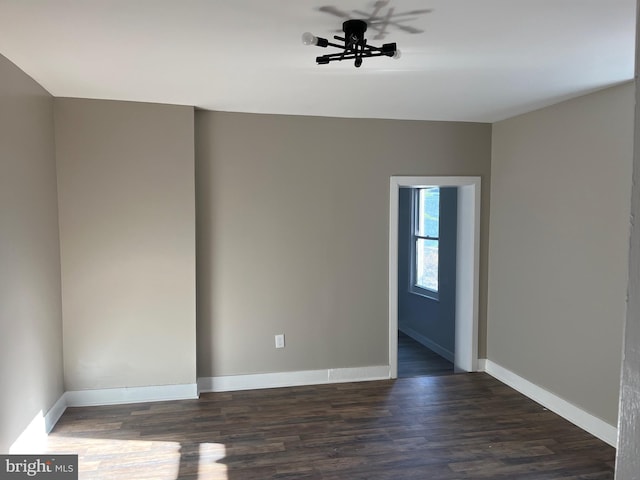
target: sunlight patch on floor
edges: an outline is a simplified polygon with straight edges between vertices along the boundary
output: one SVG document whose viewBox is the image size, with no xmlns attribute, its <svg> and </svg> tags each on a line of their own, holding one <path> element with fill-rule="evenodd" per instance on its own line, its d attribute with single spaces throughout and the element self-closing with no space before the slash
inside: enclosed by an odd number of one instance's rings
<svg viewBox="0 0 640 480">
<path fill-rule="evenodd" d="M 59 435 L 51 435 L 48 440 L 47 451 L 51 453 L 64 454 L 79 454 L 79 478 L 131 478 L 142 479 L 151 478 L 159 480 L 174 480 L 182 476 L 197 473 L 199 479 L 227 480 L 227 466 L 220 462 L 226 456 L 226 449 L 223 444 L 211 443 L 202 443 L 191 448 L 175 441 L 84 438 L 80 437 L 67 437 Z"/>
<path fill-rule="evenodd" d="M 45 418 L 41 409 L 30 423 L 10 447 L 9 452 L 11 454 L 33 454 L 44 453 L 46 449 L 47 441 Z"/>
<path fill-rule="evenodd" d="M 199 450 L 198 477 L 200 479 L 206 479 L 227 480 L 227 466 L 220 462 L 226 455 L 226 449 L 223 444 L 211 443 L 200 443 Z"/>
</svg>

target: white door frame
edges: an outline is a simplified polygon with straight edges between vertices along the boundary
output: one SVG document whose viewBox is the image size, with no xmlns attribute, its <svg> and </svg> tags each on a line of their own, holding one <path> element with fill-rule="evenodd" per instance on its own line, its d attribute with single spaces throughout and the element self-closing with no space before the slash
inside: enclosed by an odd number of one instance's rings
<svg viewBox="0 0 640 480">
<path fill-rule="evenodd" d="M 398 268 L 399 188 L 404 187 L 427 187 L 431 186 L 450 187 L 458 187 L 457 245 L 456 264 L 455 365 L 456 369 L 466 371 L 478 371 L 478 341 L 480 218 L 480 197 L 481 177 L 396 176 L 391 176 L 390 181 L 389 264 L 389 356 L 390 378 L 397 378 L 398 285 Z"/>
</svg>

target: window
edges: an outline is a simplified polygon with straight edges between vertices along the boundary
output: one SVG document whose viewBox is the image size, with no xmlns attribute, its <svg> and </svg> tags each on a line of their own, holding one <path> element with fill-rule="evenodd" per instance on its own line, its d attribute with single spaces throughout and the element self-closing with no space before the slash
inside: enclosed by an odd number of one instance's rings
<svg viewBox="0 0 640 480">
<path fill-rule="evenodd" d="M 439 226 L 440 204 L 440 190 L 437 186 L 427 188 L 419 188 L 414 190 L 413 205 L 412 259 L 412 276 L 410 284 L 412 292 L 432 298 L 438 299 L 439 284 L 438 280 L 439 272 Z"/>
</svg>

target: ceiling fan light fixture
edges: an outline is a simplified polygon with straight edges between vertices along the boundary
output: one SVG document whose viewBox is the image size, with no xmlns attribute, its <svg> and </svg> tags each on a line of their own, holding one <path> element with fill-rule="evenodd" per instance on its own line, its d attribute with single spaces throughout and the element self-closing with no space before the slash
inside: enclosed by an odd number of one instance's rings
<svg viewBox="0 0 640 480">
<path fill-rule="evenodd" d="M 330 46 L 342 50 L 338 53 L 328 54 L 316 57 L 317 64 L 327 64 L 333 61 L 354 60 L 355 67 L 361 67 L 364 58 L 380 56 L 387 56 L 395 59 L 400 58 L 400 52 L 397 48 L 396 43 L 390 43 L 384 44 L 380 47 L 370 46 L 364 36 L 367 29 L 367 24 L 364 20 L 352 19 L 344 22 L 343 27 L 344 37 L 334 36 L 334 39 L 343 42 L 342 44 L 334 43 L 330 42 L 326 39 L 316 36 L 309 32 L 305 32 L 302 36 L 302 43 L 305 45 L 314 45 L 322 47 Z"/>
<path fill-rule="evenodd" d="M 305 32 L 302 36 L 302 43 L 305 45 L 313 45 L 323 47 L 327 47 L 328 43 L 329 43 L 327 39 L 321 37 L 317 37 L 309 32 Z"/>
<path fill-rule="evenodd" d="M 383 54 L 390 57 L 394 57 L 394 56 L 398 50 L 396 46 L 396 43 L 388 43 L 382 45 L 381 50 Z"/>
<path fill-rule="evenodd" d="M 302 43 L 305 45 L 317 45 L 317 37 L 310 32 L 304 32 L 302 35 Z"/>
</svg>

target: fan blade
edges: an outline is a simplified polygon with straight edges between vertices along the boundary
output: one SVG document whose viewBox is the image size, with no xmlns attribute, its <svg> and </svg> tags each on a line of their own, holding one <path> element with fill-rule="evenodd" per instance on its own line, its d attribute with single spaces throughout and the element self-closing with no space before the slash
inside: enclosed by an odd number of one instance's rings
<svg viewBox="0 0 640 480">
<path fill-rule="evenodd" d="M 403 18 L 401 19 L 397 17 L 405 17 L 413 15 L 420 15 L 433 12 L 431 8 L 430 10 L 417 10 L 404 12 L 394 13 L 388 17 L 404 21 L 415 20 L 418 18 Z M 364 12 L 360 10 L 354 10 L 354 13 L 361 16 L 366 16 L 369 21 L 378 21 L 382 19 L 388 16 L 378 16 L 374 13 L 372 14 Z"/>
<path fill-rule="evenodd" d="M 387 6 L 389 2 L 389 0 L 379 0 L 374 3 L 374 8 L 373 12 L 368 15 L 369 20 L 375 17 L 379 13 L 382 8 Z"/>
<path fill-rule="evenodd" d="M 346 13 L 333 6 L 323 6 L 318 8 L 318 12 L 319 11 L 330 14 L 336 16 L 340 18 L 350 18 L 349 14 Z"/>
<path fill-rule="evenodd" d="M 415 10 L 402 13 L 396 15 L 419 15 L 423 14 L 432 13 L 433 11 L 433 9 L 424 9 L 422 10 Z"/>
<path fill-rule="evenodd" d="M 408 25 L 404 25 L 400 23 L 410 21 L 417 20 L 417 18 L 410 18 L 398 20 L 389 19 L 381 17 L 373 18 L 369 23 L 369 27 L 376 30 L 380 31 L 382 25 L 382 30 L 386 29 L 387 26 L 392 26 L 398 29 L 407 33 L 413 34 L 424 33 L 424 30 L 419 29 Z"/>
<path fill-rule="evenodd" d="M 370 22 L 378 20 L 382 18 L 384 17 L 382 17 L 376 16 L 376 12 L 371 13 L 367 13 L 360 10 L 354 10 L 353 12 L 359 16 L 365 18 L 367 22 Z"/>
<path fill-rule="evenodd" d="M 394 22 L 390 22 L 390 25 L 393 25 L 397 28 L 408 33 L 413 34 L 424 33 L 424 30 L 419 29 L 409 26 L 398 24 Z"/>
</svg>

